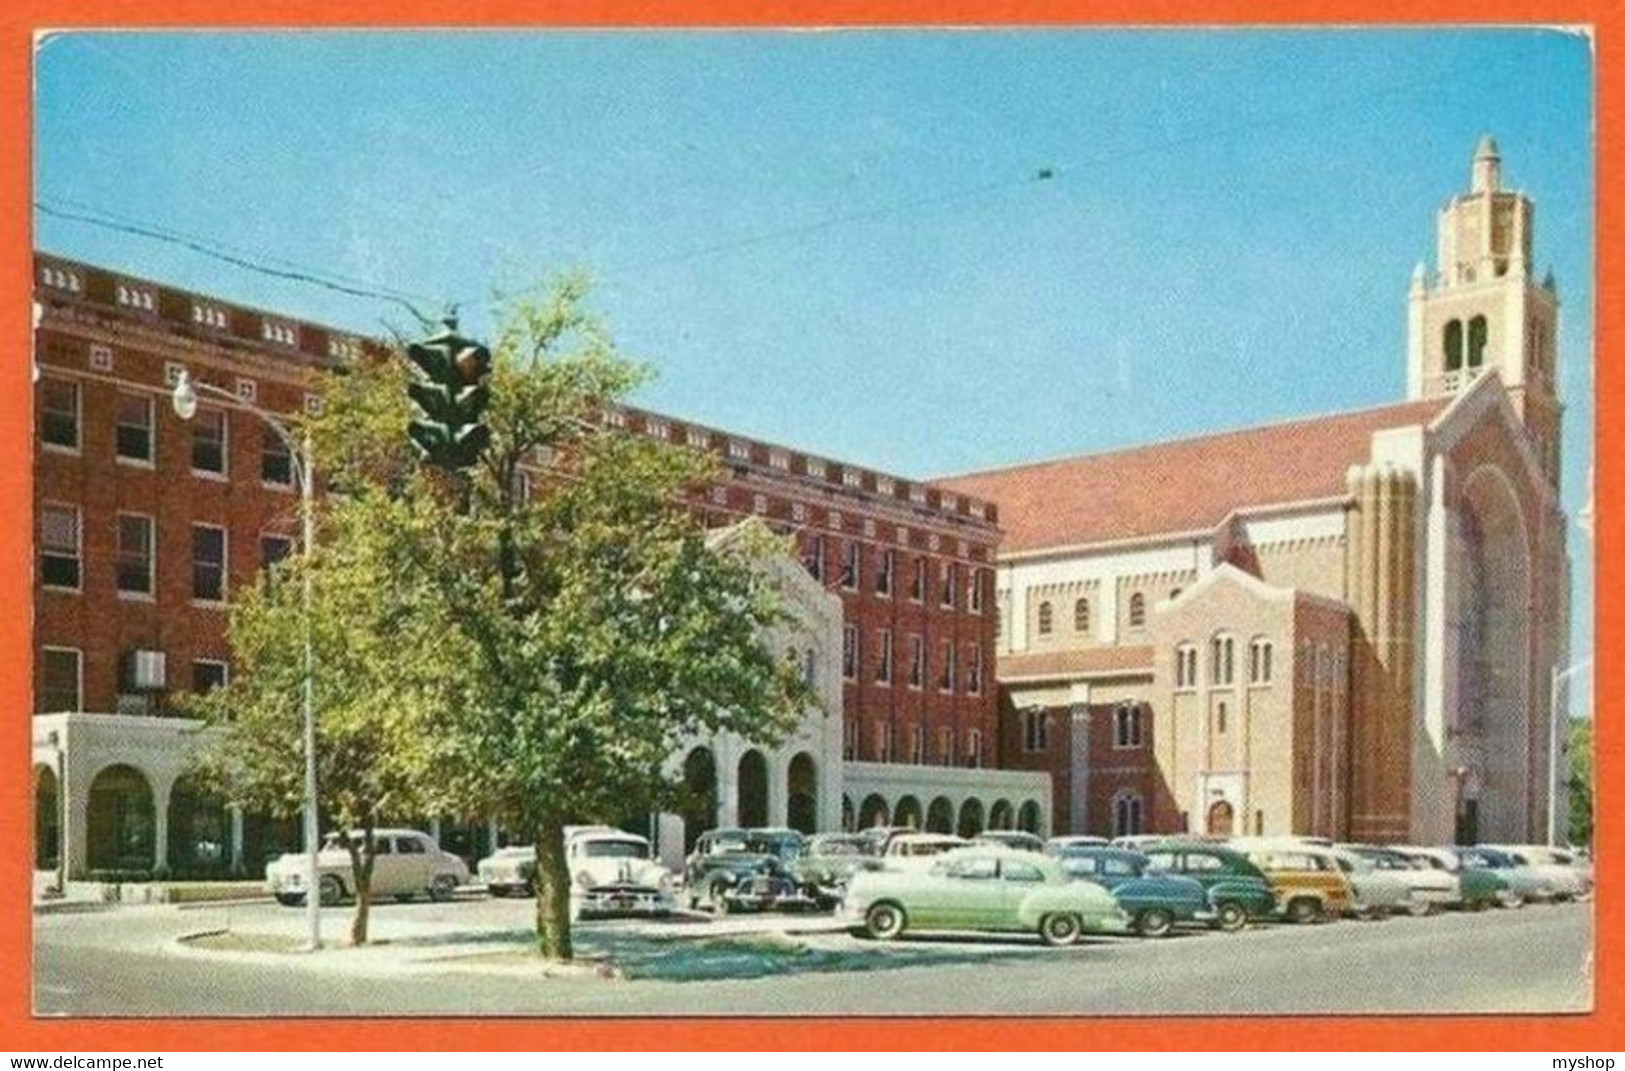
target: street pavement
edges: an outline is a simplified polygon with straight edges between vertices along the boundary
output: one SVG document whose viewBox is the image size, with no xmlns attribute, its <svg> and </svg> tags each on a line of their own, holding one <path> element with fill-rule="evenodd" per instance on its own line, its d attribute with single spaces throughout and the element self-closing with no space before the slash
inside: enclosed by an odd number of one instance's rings
<svg viewBox="0 0 1625 1071">
<path fill-rule="evenodd" d="M 222 929 L 245 934 L 298 934 L 303 914 L 264 903 L 199 907 L 125 906 L 94 912 L 36 916 L 34 973 L 36 1013 L 49 1016 L 728 1015 L 1117 1015 L 1584 1011 L 1592 1006 L 1592 904 L 1534 905 L 1518 910 L 1304 926 L 1259 925 L 1237 935 L 1193 931 L 1162 940 L 1102 938 L 1059 951 L 1020 938 L 918 937 L 884 945 L 854 938 L 822 919 L 779 915 L 753 919 L 591 922 L 579 925 L 580 947 L 630 961 L 657 949 L 642 977 L 605 978 L 590 970 L 547 978 L 513 953 L 535 910 L 531 902 L 474 899 L 448 904 L 384 904 L 374 908 L 375 933 L 388 940 L 375 950 L 332 949 L 316 956 L 269 953 L 228 957 L 181 950 L 180 935 Z M 455 951 L 486 947 L 491 953 L 451 965 L 402 962 L 408 949 L 441 944 Z M 324 931 L 336 940 L 348 932 L 349 909 L 324 910 Z M 765 951 L 740 956 L 740 942 L 759 942 Z"/>
</svg>

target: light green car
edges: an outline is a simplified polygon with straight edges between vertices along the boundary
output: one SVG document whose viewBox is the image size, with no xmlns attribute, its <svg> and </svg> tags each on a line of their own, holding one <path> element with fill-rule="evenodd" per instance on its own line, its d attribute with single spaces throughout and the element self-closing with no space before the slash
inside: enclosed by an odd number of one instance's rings
<svg viewBox="0 0 1625 1071">
<path fill-rule="evenodd" d="M 1107 890 L 1089 881 L 1074 878 L 1053 859 L 1029 852 L 979 847 L 947 852 L 925 871 L 881 871 L 857 873 L 848 889 L 841 912 L 857 931 L 875 939 L 890 940 L 912 930 L 986 931 L 1037 933 L 1049 946 L 1073 945 L 1085 932 L 1120 934 L 1130 933 L 1130 920 Z"/>
</svg>

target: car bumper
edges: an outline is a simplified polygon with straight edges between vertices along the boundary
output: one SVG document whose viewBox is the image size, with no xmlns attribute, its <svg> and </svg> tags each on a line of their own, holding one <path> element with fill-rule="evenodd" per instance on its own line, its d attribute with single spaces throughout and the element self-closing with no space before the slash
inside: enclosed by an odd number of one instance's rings
<svg viewBox="0 0 1625 1071">
<path fill-rule="evenodd" d="M 1085 916 L 1085 929 L 1091 933 L 1114 935 L 1127 935 L 1133 933 L 1130 918 L 1124 914 Z"/>
<path fill-rule="evenodd" d="M 667 915 L 673 910 L 673 900 L 653 892 L 609 890 L 594 890 L 580 895 L 577 899 L 581 915 Z"/>
</svg>

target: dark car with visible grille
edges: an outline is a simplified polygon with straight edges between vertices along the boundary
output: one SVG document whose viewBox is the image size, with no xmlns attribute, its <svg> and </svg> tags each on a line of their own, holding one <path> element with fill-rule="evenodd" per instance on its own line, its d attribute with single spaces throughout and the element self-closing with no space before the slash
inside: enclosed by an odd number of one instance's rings
<svg viewBox="0 0 1625 1071">
<path fill-rule="evenodd" d="M 813 910 L 825 905 L 798 873 L 797 866 L 805 852 L 806 837 L 790 829 L 723 829 L 703 833 L 685 862 L 685 895 L 689 908 L 707 907 L 717 915 L 737 911 Z"/>
</svg>

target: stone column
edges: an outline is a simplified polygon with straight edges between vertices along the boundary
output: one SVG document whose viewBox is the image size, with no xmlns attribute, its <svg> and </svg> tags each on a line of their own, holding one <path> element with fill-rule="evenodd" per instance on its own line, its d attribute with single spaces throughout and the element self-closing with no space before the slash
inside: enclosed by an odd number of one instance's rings
<svg viewBox="0 0 1625 1071">
<path fill-rule="evenodd" d="M 1090 741 L 1091 723 L 1090 707 L 1086 702 L 1076 702 L 1069 707 L 1070 723 L 1069 741 L 1070 745 L 1069 766 L 1071 781 L 1067 815 L 1068 829 L 1071 834 L 1089 834 Z"/>
<path fill-rule="evenodd" d="M 782 827 L 788 825 L 788 759 L 781 753 L 775 753 L 767 759 L 767 825 L 777 827 Z"/>
<path fill-rule="evenodd" d="M 155 834 L 153 867 L 155 871 L 161 868 L 167 873 L 169 836 L 168 824 L 169 814 L 169 802 L 174 782 L 166 781 L 155 787 L 154 795 L 154 822 Z"/>
</svg>

